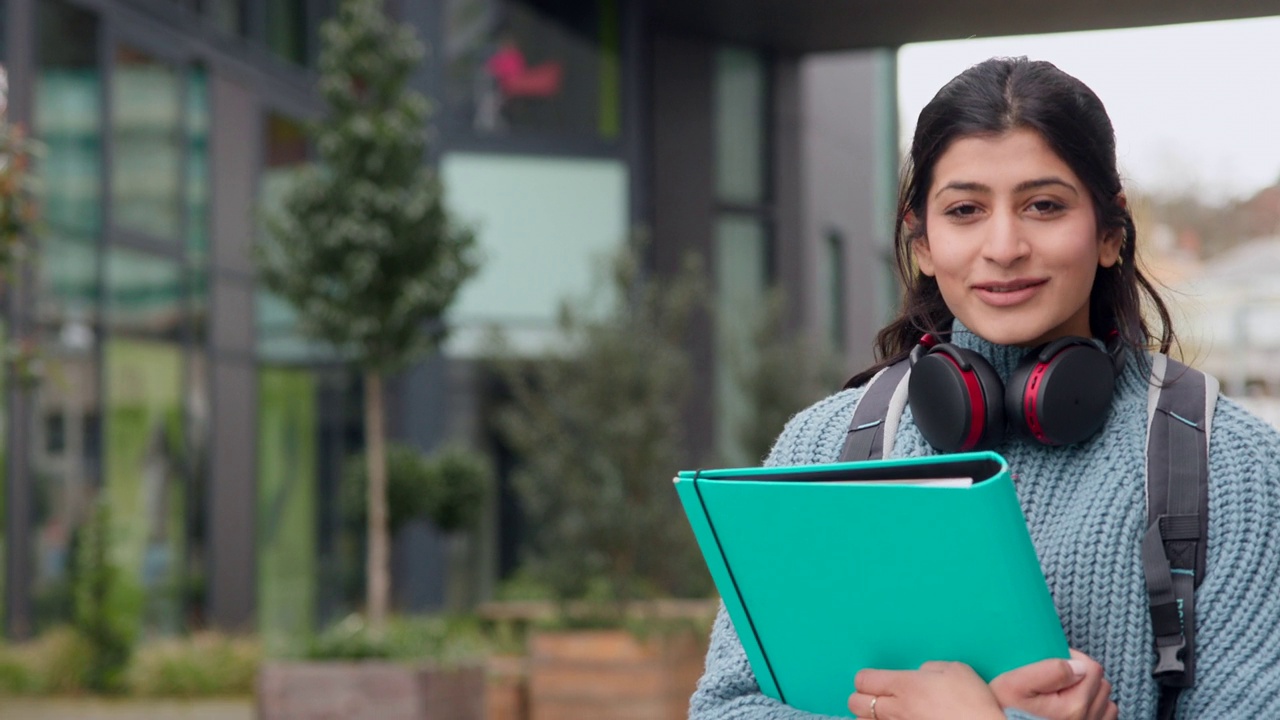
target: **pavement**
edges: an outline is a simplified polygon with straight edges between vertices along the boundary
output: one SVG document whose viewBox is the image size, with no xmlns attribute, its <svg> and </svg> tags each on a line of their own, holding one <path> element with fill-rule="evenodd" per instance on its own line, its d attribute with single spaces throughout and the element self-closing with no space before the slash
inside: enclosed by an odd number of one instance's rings
<svg viewBox="0 0 1280 720">
<path fill-rule="evenodd" d="M 253 698 L 235 698 L 191 701 L 177 700 L 131 700 L 24 698 L 0 697 L 0 717 L 4 720 L 256 720 Z"/>
</svg>

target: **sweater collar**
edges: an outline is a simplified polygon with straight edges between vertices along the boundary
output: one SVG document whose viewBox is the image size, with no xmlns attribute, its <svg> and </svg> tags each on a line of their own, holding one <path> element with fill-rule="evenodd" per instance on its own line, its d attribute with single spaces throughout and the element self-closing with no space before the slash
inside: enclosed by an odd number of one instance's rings
<svg viewBox="0 0 1280 720">
<path fill-rule="evenodd" d="M 952 321 L 949 342 L 957 347 L 973 351 L 985 358 L 992 366 L 1002 381 L 1008 381 L 1013 371 L 1032 349 L 1019 346 L 996 344 L 981 337 L 966 327 L 958 318 Z"/>
</svg>

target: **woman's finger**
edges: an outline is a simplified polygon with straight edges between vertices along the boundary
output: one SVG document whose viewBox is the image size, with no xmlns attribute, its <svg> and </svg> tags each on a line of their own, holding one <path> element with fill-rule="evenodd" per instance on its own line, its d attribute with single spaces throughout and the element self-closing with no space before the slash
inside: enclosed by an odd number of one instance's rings
<svg viewBox="0 0 1280 720">
<path fill-rule="evenodd" d="M 871 669 L 863 669 L 856 674 L 854 680 L 855 687 L 858 692 L 870 695 L 897 695 L 896 688 L 904 676 L 910 675 L 913 671 L 898 671 Z"/>
<path fill-rule="evenodd" d="M 892 700 L 886 696 L 878 696 L 860 692 L 856 692 L 850 695 L 848 702 L 848 707 L 855 717 L 876 720 L 886 720 L 892 716 L 885 714 L 885 700 Z"/>
<path fill-rule="evenodd" d="M 1101 720 L 1107 717 L 1108 713 L 1108 706 L 1112 705 L 1110 697 L 1112 688 L 1110 682 L 1103 678 L 1100 683 L 1099 687 L 1092 699 L 1086 717 L 1095 720 Z"/>
</svg>

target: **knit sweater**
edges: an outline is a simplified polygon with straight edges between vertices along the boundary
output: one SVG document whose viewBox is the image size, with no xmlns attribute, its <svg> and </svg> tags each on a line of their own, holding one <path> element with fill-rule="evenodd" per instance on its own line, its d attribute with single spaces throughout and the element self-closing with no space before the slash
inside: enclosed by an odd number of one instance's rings
<svg viewBox="0 0 1280 720">
<path fill-rule="evenodd" d="M 1145 455 L 1149 361 L 1131 357 L 1119 374 L 1110 416 L 1102 431 L 1077 446 L 1050 447 L 1012 436 L 994 449 L 1008 460 L 1024 515 L 1069 644 L 1099 661 L 1111 683 L 1121 719 L 1155 718 L 1158 689 L 1152 676 L 1153 640 L 1140 548 L 1146 526 Z M 1177 718 L 1280 718 L 1280 509 L 1280 434 L 1232 400 L 1218 398 L 1210 436 L 1209 529 L 1205 576 L 1197 592 L 1197 676 L 1195 686 L 1181 693 Z M 739 639 L 722 605 L 713 628 L 704 674 L 691 701 L 690 720 L 754 719 L 805 720 L 821 717 L 785 706 L 761 693 Z M 832 395 L 792 417 L 765 462 L 776 467 L 837 461 L 861 387 Z M 950 341 L 983 354 L 1005 381 L 1027 351 L 987 342 L 957 324 Z M 907 407 L 892 444 L 892 458 L 936 454 L 920 434 Z M 1030 717 L 1016 711 L 1005 713 L 1011 718 Z"/>
</svg>

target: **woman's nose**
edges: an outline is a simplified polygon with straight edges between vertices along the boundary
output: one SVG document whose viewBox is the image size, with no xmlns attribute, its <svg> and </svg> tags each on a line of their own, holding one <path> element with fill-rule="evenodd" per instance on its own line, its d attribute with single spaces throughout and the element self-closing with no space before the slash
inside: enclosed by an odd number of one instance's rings
<svg viewBox="0 0 1280 720">
<path fill-rule="evenodd" d="M 1023 234 L 1023 230 L 1013 213 L 994 213 L 987 225 L 988 230 L 984 242 L 982 254 L 985 259 L 1002 267 L 1008 267 L 1025 258 L 1029 252 L 1029 246 Z"/>
</svg>

